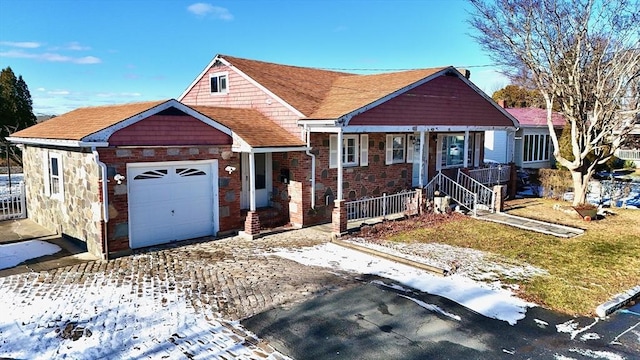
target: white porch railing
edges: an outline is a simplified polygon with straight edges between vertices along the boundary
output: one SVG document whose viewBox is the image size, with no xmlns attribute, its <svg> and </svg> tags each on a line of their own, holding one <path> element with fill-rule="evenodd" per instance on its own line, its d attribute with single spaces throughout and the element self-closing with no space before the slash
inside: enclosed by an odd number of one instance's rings
<svg viewBox="0 0 640 360">
<path fill-rule="evenodd" d="M 640 149 L 619 149 L 615 151 L 615 156 L 623 160 L 627 160 L 640 161 Z"/>
<path fill-rule="evenodd" d="M 468 175 L 459 169 L 457 176 L 457 183 L 461 185 L 465 188 L 476 194 L 477 194 L 477 206 L 481 207 L 484 210 L 488 210 L 494 213 L 495 207 L 495 194 L 493 190 Z"/>
<path fill-rule="evenodd" d="M 499 165 L 499 166 L 477 169 L 469 170 L 468 175 L 483 185 L 488 186 L 505 183 L 510 180 L 511 170 L 511 165 Z"/>
<path fill-rule="evenodd" d="M 358 221 L 373 218 L 385 218 L 392 215 L 401 214 L 417 214 L 419 208 L 420 196 L 418 190 L 407 190 L 396 194 L 390 195 L 383 194 L 381 197 L 369 198 L 365 198 L 357 200 L 349 201 L 345 203 L 348 222 Z"/>
<path fill-rule="evenodd" d="M 26 215 L 25 186 L 23 181 L 17 189 L 17 192 L 15 188 L 9 193 L 4 194 L 0 196 L 0 221 L 4 220 L 24 218 Z"/>
<path fill-rule="evenodd" d="M 462 206 L 473 212 L 474 217 L 477 215 L 477 209 L 478 195 L 440 172 L 425 186 L 427 198 L 433 198 L 435 191 L 439 191 L 451 197 L 455 201 Z"/>
</svg>

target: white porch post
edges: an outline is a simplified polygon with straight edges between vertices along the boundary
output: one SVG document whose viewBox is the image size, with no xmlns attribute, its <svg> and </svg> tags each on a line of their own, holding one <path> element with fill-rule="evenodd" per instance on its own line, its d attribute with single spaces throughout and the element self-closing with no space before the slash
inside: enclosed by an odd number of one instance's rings
<svg viewBox="0 0 640 360">
<path fill-rule="evenodd" d="M 343 133 L 341 128 L 337 134 L 337 200 L 343 200 Z"/>
<path fill-rule="evenodd" d="M 464 137 L 464 153 L 462 154 L 463 156 L 463 164 L 464 168 L 468 168 L 468 157 L 469 135 L 469 131 L 467 130 L 465 130 Z"/>
<path fill-rule="evenodd" d="M 424 185 L 424 170 L 425 162 L 424 160 L 425 156 L 424 152 L 425 146 L 425 131 L 421 129 L 420 136 L 420 147 L 419 152 L 420 154 L 419 159 L 420 163 L 419 164 L 419 180 L 418 184 L 421 189 Z"/>
<path fill-rule="evenodd" d="M 249 152 L 249 187 L 250 191 L 249 195 L 250 199 L 249 198 L 250 204 L 250 211 L 255 212 L 256 210 L 256 200 L 255 167 L 255 156 L 254 152 Z"/>
</svg>

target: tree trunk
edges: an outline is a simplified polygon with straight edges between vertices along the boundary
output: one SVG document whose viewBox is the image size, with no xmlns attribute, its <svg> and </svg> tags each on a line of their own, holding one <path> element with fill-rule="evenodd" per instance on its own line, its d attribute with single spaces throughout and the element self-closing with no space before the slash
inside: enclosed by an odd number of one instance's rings
<svg viewBox="0 0 640 360">
<path fill-rule="evenodd" d="M 574 196 L 572 205 L 575 206 L 586 202 L 586 198 L 589 180 L 590 176 L 586 176 L 586 174 L 583 174 L 581 169 L 577 169 L 575 170 L 571 170 L 571 174 L 573 182 L 574 192 Z"/>
</svg>

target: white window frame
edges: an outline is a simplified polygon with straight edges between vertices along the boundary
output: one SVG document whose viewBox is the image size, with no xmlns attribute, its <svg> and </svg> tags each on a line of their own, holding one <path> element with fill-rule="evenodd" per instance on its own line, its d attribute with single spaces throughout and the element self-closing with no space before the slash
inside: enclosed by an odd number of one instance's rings
<svg viewBox="0 0 640 360">
<path fill-rule="evenodd" d="M 523 135 L 523 163 L 531 163 L 549 161 L 550 159 L 550 135 L 541 133 L 535 133 L 533 134 L 529 134 Z"/>
<path fill-rule="evenodd" d="M 209 85 L 210 95 L 221 95 L 229 93 L 229 79 L 228 72 L 218 72 L 210 74 L 209 81 L 210 79 Z M 216 82 L 218 91 L 213 91 L 213 86 L 214 81 Z M 220 89 L 222 84 L 221 79 L 224 79 L 224 89 Z"/>
<path fill-rule="evenodd" d="M 407 136 L 404 134 L 386 134 L 386 147 L 385 164 L 388 165 L 402 163 L 406 162 L 407 148 Z M 401 144 L 401 148 L 394 147 L 395 144 L 394 141 L 395 138 L 400 138 L 402 143 Z M 402 151 L 402 155 L 401 158 L 394 157 L 395 151 Z"/>
<path fill-rule="evenodd" d="M 363 161 L 362 166 L 368 166 L 368 135 L 345 134 L 343 135 L 342 162 L 342 166 L 348 167 L 359 166 L 361 158 Z M 337 135 L 330 135 L 330 144 L 329 148 L 330 162 L 330 168 L 337 168 Z M 353 140 L 353 161 L 347 161 L 348 151 L 348 145 L 350 140 Z M 361 147 L 361 139 L 363 143 Z"/>
<path fill-rule="evenodd" d="M 461 157 L 461 162 L 458 164 L 454 164 L 450 165 L 445 163 L 444 165 L 442 160 L 446 160 L 448 155 L 450 144 L 446 142 L 446 138 L 455 137 L 462 137 L 464 140 L 464 133 L 447 133 L 443 134 L 438 134 L 438 157 L 437 161 L 438 169 L 460 168 L 464 168 L 464 157 L 468 156 L 468 151 L 466 147 L 461 150 L 463 157 Z M 443 150 L 443 146 L 447 148 Z M 463 140 L 463 146 L 465 145 Z"/>
<path fill-rule="evenodd" d="M 43 158 L 43 165 L 44 191 L 45 195 L 53 199 L 64 200 L 64 172 L 62 154 L 53 152 L 45 152 Z M 52 159 L 56 159 L 57 169 L 57 174 L 53 175 Z M 54 189 L 54 184 L 56 181 L 58 185 L 57 189 Z"/>
</svg>

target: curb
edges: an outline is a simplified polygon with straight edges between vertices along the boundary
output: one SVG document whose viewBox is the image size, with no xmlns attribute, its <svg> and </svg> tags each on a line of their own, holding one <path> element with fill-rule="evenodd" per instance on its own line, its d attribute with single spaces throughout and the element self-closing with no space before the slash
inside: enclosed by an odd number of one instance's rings
<svg viewBox="0 0 640 360">
<path fill-rule="evenodd" d="M 382 252 L 369 248 L 361 246 L 341 240 L 335 237 L 332 237 L 331 242 L 337 245 L 354 250 L 362 252 L 396 262 L 430 272 L 443 277 L 448 275 L 449 271 L 445 269 L 440 268 L 422 263 L 414 261 L 401 257 Z"/>
<path fill-rule="evenodd" d="M 608 301 L 598 306 L 595 311 L 598 316 L 602 318 L 612 313 L 626 305 L 635 299 L 640 298 L 640 285 L 637 286 L 626 291 L 618 294 Z"/>
</svg>

